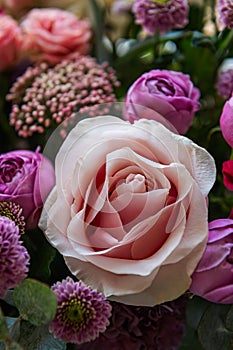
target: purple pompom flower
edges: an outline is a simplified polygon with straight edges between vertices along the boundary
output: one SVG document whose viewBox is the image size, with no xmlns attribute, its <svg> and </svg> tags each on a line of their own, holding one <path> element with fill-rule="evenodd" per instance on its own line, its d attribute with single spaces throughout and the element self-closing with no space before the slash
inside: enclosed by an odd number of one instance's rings
<svg viewBox="0 0 233 350">
<path fill-rule="evenodd" d="M 188 12 L 189 8 L 187 0 L 135 0 L 133 5 L 132 10 L 136 17 L 136 23 L 140 24 L 149 34 L 153 35 L 157 31 L 160 33 L 164 33 L 176 28 L 183 28 L 188 22 Z"/>
<path fill-rule="evenodd" d="M 21 234 L 24 234 L 26 224 L 24 216 L 22 214 L 23 209 L 22 208 L 19 204 L 9 201 L 0 201 L 0 216 L 4 216 L 9 218 L 11 220 L 18 226 L 20 235 Z"/>
<path fill-rule="evenodd" d="M 103 295 L 87 286 L 81 281 L 75 282 L 68 276 L 64 281 L 55 283 L 52 287 L 53 292 L 56 294 L 58 301 L 57 311 L 54 319 L 50 325 L 50 331 L 54 333 L 54 336 L 68 342 L 81 344 L 81 343 L 93 340 L 100 335 L 99 333 L 104 332 L 109 324 L 109 318 L 111 314 L 111 306 L 109 302 L 107 302 Z"/>
<path fill-rule="evenodd" d="M 184 335 L 185 321 L 185 310 L 187 297 L 184 295 L 176 300 L 152 307 L 132 306 L 115 302 L 111 302 L 112 306 L 112 315 L 110 325 L 105 332 L 92 342 L 79 345 L 76 346 L 75 350 L 92 350 L 96 349 L 127 350 L 140 350 L 144 349 L 149 350 L 178 350 Z"/>
<path fill-rule="evenodd" d="M 231 29 L 233 28 L 233 2 L 230 0 L 216 0 L 215 11 L 216 21 L 218 29 L 221 31 L 226 28 Z"/>
<path fill-rule="evenodd" d="M 22 244 L 22 242 L 20 239 L 19 227 L 11 220 L 7 217 L 3 216 L 0 216 L 0 277 L 0 298 L 4 298 L 5 295 L 8 290 L 16 286 L 27 276 L 29 260 L 29 255 L 26 249 Z"/>
</svg>

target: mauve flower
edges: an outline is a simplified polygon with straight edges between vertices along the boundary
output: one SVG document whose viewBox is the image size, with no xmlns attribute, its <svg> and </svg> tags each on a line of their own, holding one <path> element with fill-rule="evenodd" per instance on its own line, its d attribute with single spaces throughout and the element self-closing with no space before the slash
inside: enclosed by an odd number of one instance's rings
<svg viewBox="0 0 233 350">
<path fill-rule="evenodd" d="M 190 289 L 191 292 L 213 302 L 217 303 L 232 304 L 233 302 L 233 219 L 218 219 L 209 223 L 209 236 L 206 249 L 192 277 L 192 283 Z"/>
<path fill-rule="evenodd" d="M 215 13 L 217 26 L 220 31 L 224 30 L 226 28 L 232 29 L 233 27 L 233 4 L 231 0 L 216 0 L 215 9 Z"/>
<path fill-rule="evenodd" d="M 53 65 L 56 64 L 66 58 L 71 57 L 76 53 L 83 54 L 87 54 L 91 37 L 90 24 L 88 20 L 79 20 L 75 15 L 70 12 L 54 8 L 33 9 L 28 12 L 21 24 L 22 29 L 26 36 L 25 39 L 24 49 L 30 59 L 37 62 L 46 61 Z"/>
<path fill-rule="evenodd" d="M 46 129 L 54 127 L 69 118 L 75 118 L 77 112 L 81 113 L 86 111 L 88 107 L 95 106 L 98 112 L 101 105 L 116 101 L 116 97 L 114 91 L 119 84 L 116 77 L 115 71 L 105 63 L 99 65 L 93 57 L 76 55 L 76 57 L 63 61 L 54 67 L 49 67 L 44 63 L 34 67 L 29 67 L 23 75 L 19 77 L 10 90 L 7 99 L 13 102 L 12 111 L 10 115 L 10 123 L 16 130 L 21 137 L 28 137 L 36 133 L 43 133 Z M 97 113 L 93 108 L 92 113 Z"/>
<path fill-rule="evenodd" d="M 20 235 L 18 226 L 11 220 L 7 217 L 3 216 L 0 216 L 0 277 L 0 298 L 4 298 L 5 295 L 8 290 L 16 286 L 27 276 L 29 260 L 29 255 L 26 249 L 22 244 L 22 242 L 20 239 Z"/>
<path fill-rule="evenodd" d="M 183 296 L 171 302 L 152 307 L 143 307 L 126 305 L 114 302 L 111 302 L 112 308 L 112 316 L 110 320 L 110 324 L 106 331 L 99 336 L 95 341 L 77 346 L 74 349 L 79 350 L 109 349 L 114 350 L 140 350 L 144 349 L 149 350 L 175 350 L 179 348 L 184 334 L 186 297 L 187 296 Z"/>
<path fill-rule="evenodd" d="M 226 142 L 233 148 L 233 97 L 230 98 L 230 99 L 225 102 L 220 118 L 220 126 L 222 134 Z"/>
<path fill-rule="evenodd" d="M 11 201 L 15 202 L 21 206 L 23 210 L 22 213 L 25 219 L 27 228 L 32 229 L 36 227 L 40 216 L 43 205 L 43 203 L 54 185 L 55 181 L 55 176 L 53 167 L 50 161 L 46 158 L 38 151 L 34 152 L 27 150 L 18 150 L 0 154 L 0 201 Z"/>
<path fill-rule="evenodd" d="M 50 331 L 53 332 L 54 336 L 68 342 L 82 344 L 80 343 L 88 342 L 95 339 L 102 332 L 104 332 L 109 324 L 109 320 L 111 313 L 111 304 L 99 293 L 87 286 L 81 281 L 75 282 L 68 276 L 64 281 L 55 283 L 52 287 L 52 291 L 56 294 L 58 302 L 57 311 L 54 319 L 50 324 Z"/>
<path fill-rule="evenodd" d="M 223 181 L 226 188 L 232 191 L 233 191 L 233 160 L 229 160 L 222 163 L 222 167 Z"/>
<path fill-rule="evenodd" d="M 200 96 L 200 92 L 198 88 L 195 87 L 190 79 L 189 75 L 174 71 L 156 69 L 143 74 L 129 87 L 125 101 L 127 104 L 124 118 L 132 122 L 140 116 L 144 118 L 158 120 L 158 114 L 175 127 L 176 130 L 181 134 L 185 134 L 192 123 L 195 113 L 200 107 L 198 100 Z M 143 106 L 151 109 L 151 111 L 146 111 L 146 114 L 142 113 L 140 106 Z"/>
<path fill-rule="evenodd" d="M 215 86 L 219 95 L 226 99 L 228 99 L 231 97 L 233 90 L 233 69 L 228 69 L 224 71 L 220 71 L 218 75 L 216 84 Z"/>
<path fill-rule="evenodd" d="M 206 197 L 215 180 L 215 167 L 214 160 L 206 150 L 196 145 L 189 139 L 171 132 L 161 124 L 152 120 L 140 119 L 131 124 L 113 116 L 100 116 L 82 120 L 71 130 L 58 152 L 55 161 L 56 184 L 45 203 L 39 224 L 51 244 L 59 250 L 71 272 L 90 286 L 97 289 L 112 300 L 132 305 L 151 306 L 177 298 L 187 290 L 191 282 L 190 278 L 205 249 L 208 231 L 207 208 Z"/>
<path fill-rule="evenodd" d="M 15 64 L 19 58 L 21 53 L 22 41 L 22 33 L 20 28 L 15 20 L 9 16 L 4 14 L 5 13 L 0 13 L 0 50 L 1 54 L 0 61 L 0 71 L 3 71 Z"/>
<path fill-rule="evenodd" d="M 187 0 L 169 0 L 165 1 L 157 0 L 135 0 L 133 4 L 132 10 L 136 17 L 136 23 L 140 24 L 148 33 L 152 35 L 156 32 L 164 33 L 173 29 L 177 29 L 185 27 L 188 22 L 188 14 L 189 8 Z"/>
</svg>

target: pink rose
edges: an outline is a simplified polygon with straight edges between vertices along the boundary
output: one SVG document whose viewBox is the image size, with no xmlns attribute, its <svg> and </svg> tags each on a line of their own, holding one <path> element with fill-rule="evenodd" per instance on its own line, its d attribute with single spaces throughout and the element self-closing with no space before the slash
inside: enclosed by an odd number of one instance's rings
<svg viewBox="0 0 233 350">
<path fill-rule="evenodd" d="M 220 126 L 222 133 L 223 136 L 226 142 L 233 148 L 233 97 L 230 98 L 230 99 L 225 102 L 220 118 Z"/>
<path fill-rule="evenodd" d="M 209 223 L 209 235 L 207 247 L 192 277 L 192 284 L 190 288 L 191 292 L 213 302 L 217 303 L 232 304 L 233 302 L 233 219 L 218 219 Z"/>
<path fill-rule="evenodd" d="M 223 162 L 222 165 L 223 181 L 226 188 L 232 191 L 233 191 L 233 160 L 230 160 Z"/>
<path fill-rule="evenodd" d="M 215 180 L 215 165 L 213 159 L 206 150 L 201 148 L 185 137 L 172 133 L 161 124 L 151 120 L 141 119 L 132 124 L 112 116 L 104 116 L 84 120 L 78 123 L 66 138 L 57 155 L 55 163 L 56 185 L 46 201 L 39 224 L 44 231 L 51 244 L 57 248 L 64 257 L 67 265 L 71 272 L 86 283 L 114 300 L 128 304 L 145 305 L 154 305 L 176 298 L 187 290 L 191 282 L 190 276 L 193 272 L 202 255 L 206 245 L 208 229 L 206 197 Z"/>
<path fill-rule="evenodd" d="M 194 87 L 189 75 L 174 71 L 162 70 L 156 69 L 158 70 L 152 70 L 140 76 L 129 88 L 126 97 L 126 103 L 131 104 L 126 109 L 126 118 L 131 122 L 136 119 L 141 115 L 137 105 L 148 107 L 156 113 L 154 115 L 151 110 L 151 115 L 145 117 L 149 119 L 156 119 L 156 114 L 160 114 L 172 124 L 180 134 L 185 134 L 192 123 L 194 117 L 194 113 L 199 109 L 199 101 L 200 93 L 198 88 Z"/>
<path fill-rule="evenodd" d="M 66 58 L 70 57 L 76 53 L 85 54 L 89 51 L 89 44 L 91 36 L 90 25 L 88 20 L 78 20 L 74 14 L 66 11 L 54 8 L 44 8 L 40 9 L 32 9 L 27 15 L 21 24 L 23 30 L 26 35 L 25 51 L 29 51 L 29 57 L 34 61 L 46 61 L 52 64 L 56 64 Z"/>
<path fill-rule="evenodd" d="M 36 227 L 42 210 L 43 203 L 51 190 L 55 183 L 54 169 L 50 161 L 37 151 L 33 152 L 28 150 L 17 150 L 16 151 L 12 151 L 0 155 L 0 201 L 12 201 L 18 203 L 23 209 L 23 214 L 25 218 L 28 230 Z"/>
<path fill-rule="evenodd" d="M 0 61 L 0 71 L 4 71 L 5 69 L 9 68 L 17 62 L 21 53 L 22 38 L 22 34 L 21 30 L 16 21 L 9 16 L 2 13 L 0 16 L 0 50 L 1 54 Z"/>
</svg>

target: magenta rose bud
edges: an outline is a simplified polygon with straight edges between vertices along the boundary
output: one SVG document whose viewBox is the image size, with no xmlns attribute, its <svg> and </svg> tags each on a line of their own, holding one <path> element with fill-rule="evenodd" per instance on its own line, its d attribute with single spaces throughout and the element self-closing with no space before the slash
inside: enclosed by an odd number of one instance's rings
<svg viewBox="0 0 233 350">
<path fill-rule="evenodd" d="M 220 117 L 220 126 L 222 133 L 223 136 L 226 142 L 233 148 L 233 97 L 231 97 L 224 105 L 221 116 Z"/>
<path fill-rule="evenodd" d="M 50 161 L 37 151 L 33 152 L 28 150 L 16 150 L 0 155 L 0 201 L 12 201 L 18 203 L 23 209 L 23 215 L 25 219 L 27 229 L 32 229 L 36 227 L 41 213 L 44 202 L 55 183 L 55 176 L 54 169 Z"/>
<path fill-rule="evenodd" d="M 209 234 L 207 247 L 192 277 L 192 283 L 190 289 L 191 292 L 204 298 L 212 302 L 218 303 L 229 304 L 233 303 L 233 219 L 218 219 L 209 223 Z"/>
<path fill-rule="evenodd" d="M 164 70 L 151 70 L 141 76 L 132 84 L 127 93 L 125 102 L 129 104 L 126 109 L 126 114 L 125 118 L 132 122 L 136 119 L 139 114 L 139 105 L 152 109 L 155 113 L 155 115 L 144 115 L 141 117 L 148 119 L 157 119 L 156 114 L 160 114 L 170 123 L 171 123 L 180 134 L 185 134 L 192 123 L 195 112 L 199 109 L 200 106 L 198 100 L 200 96 L 200 92 L 198 88 L 195 87 L 190 79 L 189 75 L 174 71 Z"/>
<path fill-rule="evenodd" d="M 229 160 L 222 163 L 222 167 L 223 181 L 226 188 L 232 191 L 233 191 L 233 160 Z"/>
</svg>

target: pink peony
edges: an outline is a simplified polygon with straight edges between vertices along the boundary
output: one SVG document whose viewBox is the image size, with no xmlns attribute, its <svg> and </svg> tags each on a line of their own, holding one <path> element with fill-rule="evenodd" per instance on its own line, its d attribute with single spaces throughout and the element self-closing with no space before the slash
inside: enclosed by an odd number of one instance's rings
<svg viewBox="0 0 233 350">
<path fill-rule="evenodd" d="M 26 35 L 25 50 L 29 52 L 29 57 L 34 61 L 45 61 L 54 65 L 66 58 L 71 57 L 74 53 L 86 54 L 89 50 L 89 44 L 91 37 L 90 25 L 88 20 L 78 20 L 74 14 L 66 11 L 54 8 L 44 8 L 40 9 L 33 9 L 28 13 L 23 21 L 22 20 L 21 27 Z"/>
<path fill-rule="evenodd" d="M 20 205 L 23 209 L 23 214 L 28 229 L 32 229 L 36 227 L 39 219 L 44 201 L 55 183 L 54 172 L 53 166 L 48 159 L 42 156 L 38 151 L 34 152 L 26 150 L 18 150 L 5 153 L 0 155 L 0 201 L 13 201 Z"/>
<path fill-rule="evenodd" d="M 194 114 L 199 108 L 199 104 L 198 100 L 200 96 L 200 92 L 198 88 L 194 87 L 189 75 L 174 71 L 164 70 L 160 70 L 152 70 L 140 76 L 129 88 L 126 97 L 126 101 L 129 105 L 127 106 L 125 118 L 131 122 L 135 119 L 138 119 L 138 115 L 142 115 L 143 118 L 153 119 L 158 120 L 158 114 L 163 117 L 167 122 L 171 123 L 180 134 L 185 134 L 188 130 L 193 120 Z M 141 111 L 140 105 L 151 109 L 150 113 L 145 116 Z"/>
<path fill-rule="evenodd" d="M 67 265 L 71 272 L 91 287 L 96 289 L 114 300 L 128 304 L 150 306 L 177 298 L 187 290 L 191 282 L 190 276 L 193 272 L 202 255 L 206 245 L 208 229 L 206 197 L 215 180 L 215 163 L 209 153 L 186 138 L 171 132 L 162 125 L 152 120 L 141 119 L 132 124 L 112 116 L 101 116 L 80 121 L 68 135 L 58 153 L 55 161 L 56 185 L 46 200 L 39 224 L 44 231 L 51 244 L 57 248 L 64 257 Z"/>
<path fill-rule="evenodd" d="M 233 302 L 233 219 L 218 219 L 209 223 L 209 235 L 207 247 L 192 277 L 192 284 L 190 288 L 191 292 L 213 302 L 217 303 L 232 304 Z"/>
<path fill-rule="evenodd" d="M 2 13 L 0 16 L 0 50 L 1 54 L 0 61 L 0 71 L 3 71 L 15 64 L 19 58 L 21 53 L 22 39 L 22 33 L 20 28 L 15 20 L 9 16 Z"/>
</svg>

